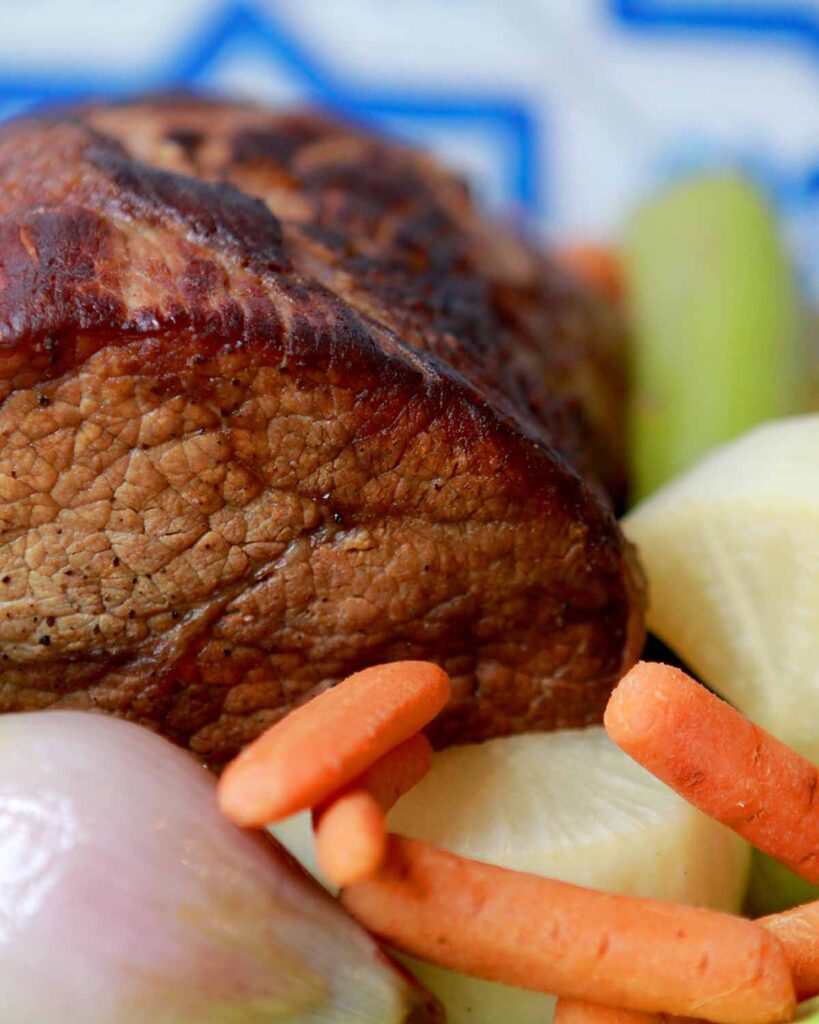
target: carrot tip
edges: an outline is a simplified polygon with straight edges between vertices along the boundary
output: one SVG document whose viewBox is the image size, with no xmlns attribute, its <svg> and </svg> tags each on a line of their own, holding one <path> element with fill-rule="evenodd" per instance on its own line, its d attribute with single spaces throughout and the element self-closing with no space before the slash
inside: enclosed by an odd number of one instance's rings
<svg viewBox="0 0 819 1024">
<path fill-rule="evenodd" d="M 342 888 L 370 879 L 378 872 L 386 854 L 387 836 L 384 815 L 375 797 L 367 789 L 355 789 L 345 793 L 314 816 L 314 832 L 317 860 L 324 876 L 332 885 Z"/>
</svg>

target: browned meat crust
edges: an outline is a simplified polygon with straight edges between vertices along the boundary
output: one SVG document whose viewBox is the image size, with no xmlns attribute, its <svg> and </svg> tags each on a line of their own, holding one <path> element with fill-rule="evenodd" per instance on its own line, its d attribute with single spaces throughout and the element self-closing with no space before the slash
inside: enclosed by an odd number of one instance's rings
<svg viewBox="0 0 819 1024">
<path fill-rule="evenodd" d="M 442 662 L 456 681 L 456 700 L 435 728 L 439 743 L 597 719 L 608 691 L 642 645 L 642 580 L 597 483 L 586 484 L 567 464 L 615 489 L 621 484 L 622 351 L 612 316 L 516 239 L 476 218 L 461 185 L 420 155 L 312 115 L 274 115 L 252 108 L 187 100 L 153 101 L 7 125 L 0 140 L 0 711 L 53 705 L 95 707 L 155 725 L 217 766 L 289 707 L 363 665 L 386 659 L 428 657 Z"/>
</svg>

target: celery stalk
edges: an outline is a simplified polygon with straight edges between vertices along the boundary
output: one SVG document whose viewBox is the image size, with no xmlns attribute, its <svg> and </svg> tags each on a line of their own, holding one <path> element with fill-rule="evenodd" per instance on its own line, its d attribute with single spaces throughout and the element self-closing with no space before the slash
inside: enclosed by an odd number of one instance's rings
<svg viewBox="0 0 819 1024">
<path fill-rule="evenodd" d="M 631 421 L 631 447 L 635 498 L 643 497 L 693 462 L 698 456 L 762 421 L 796 411 L 800 406 L 799 306 L 794 278 L 771 210 L 755 188 L 737 175 L 727 174 L 692 180 L 665 193 L 639 210 L 628 227 L 625 242 L 625 271 L 632 301 L 635 335 L 633 365 L 634 393 Z"/>
</svg>

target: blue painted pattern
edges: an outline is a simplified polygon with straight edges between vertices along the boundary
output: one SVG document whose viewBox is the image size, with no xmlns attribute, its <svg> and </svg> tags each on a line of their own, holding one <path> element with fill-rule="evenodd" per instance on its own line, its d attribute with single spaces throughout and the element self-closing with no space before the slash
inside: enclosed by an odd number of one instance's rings
<svg viewBox="0 0 819 1024">
<path fill-rule="evenodd" d="M 788 38 L 792 41 L 805 43 L 819 51 L 819 8 L 814 4 L 772 0 L 759 3 L 737 2 L 713 3 L 679 2 L 659 0 L 612 0 L 611 7 L 618 20 L 631 27 L 646 30 L 723 33 L 747 33 L 768 37 Z"/>
</svg>

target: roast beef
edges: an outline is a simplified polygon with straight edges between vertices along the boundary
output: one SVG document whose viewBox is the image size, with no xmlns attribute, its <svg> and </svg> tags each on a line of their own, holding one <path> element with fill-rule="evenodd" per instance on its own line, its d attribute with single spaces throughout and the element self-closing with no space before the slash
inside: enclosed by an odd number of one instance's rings
<svg viewBox="0 0 819 1024">
<path fill-rule="evenodd" d="M 251 106 L 178 98 L 82 109 L 9 123 L 0 130 L 0 711 L 56 706 L 102 709 L 154 726 L 216 767 L 281 714 L 358 668 L 384 660 L 430 657 L 454 677 L 455 700 L 433 729 L 439 744 L 596 721 L 612 684 L 638 655 L 643 637 L 643 578 L 611 512 L 623 486 L 624 347 L 617 315 L 522 240 L 476 213 L 463 184 L 420 153 L 313 113 L 270 113 Z"/>
</svg>

